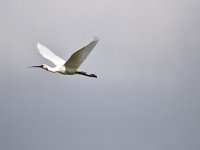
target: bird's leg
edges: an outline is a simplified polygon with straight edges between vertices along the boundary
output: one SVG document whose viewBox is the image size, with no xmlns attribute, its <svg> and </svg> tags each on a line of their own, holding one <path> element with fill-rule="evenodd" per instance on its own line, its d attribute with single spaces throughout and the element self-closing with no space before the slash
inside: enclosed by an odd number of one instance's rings
<svg viewBox="0 0 200 150">
<path fill-rule="evenodd" d="M 98 77 L 94 74 L 91 74 L 88 76 L 93 77 L 97 78 Z"/>
<path fill-rule="evenodd" d="M 85 75 L 83 76 L 93 77 L 97 78 L 98 77 L 94 74 L 87 74 L 86 72 L 80 71 L 76 71 L 76 74 Z"/>
</svg>

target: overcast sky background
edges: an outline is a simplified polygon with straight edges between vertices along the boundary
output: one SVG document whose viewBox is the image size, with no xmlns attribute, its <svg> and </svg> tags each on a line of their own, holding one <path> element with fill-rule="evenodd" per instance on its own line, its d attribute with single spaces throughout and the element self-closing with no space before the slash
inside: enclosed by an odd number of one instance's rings
<svg viewBox="0 0 200 150">
<path fill-rule="evenodd" d="M 121 1 L 111 0 L 16 0 L 0 0 L 0 41 L 1 45 L 0 64 L 0 150 L 7 150 L 124 150 L 200 150 L 200 145 L 200 67 L 200 0 L 125 0 Z M 77 75 L 73 76 L 64 76 L 37 69 L 27 69 L 28 66 L 44 64 L 53 65 L 47 60 L 41 57 L 36 47 L 36 43 L 40 42 L 60 56 L 67 59 L 74 51 L 82 47 L 92 40 L 94 36 L 98 36 L 100 40 L 92 53 L 82 65 L 80 69 L 88 72 L 97 74 L 97 79 Z"/>
</svg>

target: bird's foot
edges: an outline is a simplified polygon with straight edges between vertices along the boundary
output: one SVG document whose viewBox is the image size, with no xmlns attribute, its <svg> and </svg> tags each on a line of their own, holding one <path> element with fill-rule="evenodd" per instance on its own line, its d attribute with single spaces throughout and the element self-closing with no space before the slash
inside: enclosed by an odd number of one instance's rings
<svg viewBox="0 0 200 150">
<path fill-rule="evenodd" d="M 98 77 L 94 74 L 91 74 L 88 76 L 93 77 L 97 78 Z"/>
</svg>

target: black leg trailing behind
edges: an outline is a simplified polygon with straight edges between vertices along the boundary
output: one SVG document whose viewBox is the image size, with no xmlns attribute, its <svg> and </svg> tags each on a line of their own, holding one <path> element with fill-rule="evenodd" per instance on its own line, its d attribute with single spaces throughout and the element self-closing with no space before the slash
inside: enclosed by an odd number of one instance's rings
<svg viewBox="0 0 200 150">
<path fill-rule="evenodd" d="M 84 75 L 85 76 L 97 78 L 98 77 L 94 74 L 87 74 L 86 72 L 78 71 L 77 70 L 76 74 Z"/>
</svg>

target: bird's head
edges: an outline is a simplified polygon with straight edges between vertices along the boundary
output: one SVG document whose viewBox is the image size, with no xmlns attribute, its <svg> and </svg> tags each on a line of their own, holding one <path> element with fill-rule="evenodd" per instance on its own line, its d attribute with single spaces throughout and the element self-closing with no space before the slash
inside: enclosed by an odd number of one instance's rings
<svg viewBox="0 0 200 150">
<path fill-rule="evenodd" d="M 41 68 L 47 71 L 48 71 L 48 66 L 44 64 L 41 65 L 28 67 L 31 68 L 35 67 L 33 68 L 37 67 L 35 68 Z"/>
</svg>

